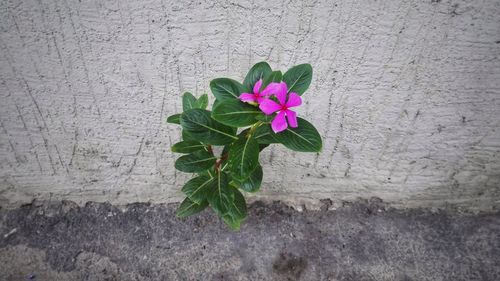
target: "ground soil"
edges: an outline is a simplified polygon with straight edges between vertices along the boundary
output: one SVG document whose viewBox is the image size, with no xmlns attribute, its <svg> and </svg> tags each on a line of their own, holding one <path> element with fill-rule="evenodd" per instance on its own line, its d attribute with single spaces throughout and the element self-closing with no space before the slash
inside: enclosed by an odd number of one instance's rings
<svg viewBox="0 0 500 281">
<path fill-rule="evenodd" d="M 71 202 L 34 203 L 17 209 L 0 210 L 0 280 L 242 280 L 492 280 L 500 280 L 500 213 L 466 214 L 454 211 L 433 211 L 420 209 L 404 210 L 388 209 L 379 201 L 351 203 L 335 210 L 329 210 L 328 199 L 321 211 L 297 211 L 279 202 L 269 203 L 256 202 L 250 205 L 248 218 L 238 232 L 230 231 L 210 210 L 184 220 L 174 216 L 177 205 L 151 205 L 141 203 L 118 207 L 103 203 L 89 203 L 82 208 Z"/>
</svg>

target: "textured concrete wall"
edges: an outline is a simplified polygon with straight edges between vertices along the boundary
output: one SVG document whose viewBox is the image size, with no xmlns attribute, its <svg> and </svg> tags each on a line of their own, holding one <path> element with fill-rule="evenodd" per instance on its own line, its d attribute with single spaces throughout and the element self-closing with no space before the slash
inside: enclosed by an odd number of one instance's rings
<svg viewBox="0 0 500 281">
<path fill-rule="evenodd" d="M 179 129 L 164 122 L 166 116 L 181 111 L 180 95 L 184 90 L 199 94 L 207 91 L 210 79 L 222 76 L 242 79 L 251 64 L 267 59 L 272 67 L 284 70 L 297 63 L 310 62 L 315 71 L 312 85 L 299 112 L 315 124 L 324 138 L 324 151 L 319 155 L 294 153 L 279 147 L 266 151 L 261 158 L 265 171 L 264 185 L 259 197 L 297 203 L 329 198 L 335 202 L 376 196 L 396 206 L 444 206 L 448 204 L 484 209 L 500 205 L 500 4 L 498 0 L 475 1 L 323 1 L 160 1 L 88 1 L 64 0 L 14 1 L 2 0 L 0 4 L 0 202 L 2 206 L 14 206 L 38 198 L 67 199 L 82 203 L 88 200 L 121 203 L 137 201 L 170 202 L 181 199 L 180 187 L 188 177 L 173 170 L 175 156 L 168 147 L 179 139 Z"/>
</svg>

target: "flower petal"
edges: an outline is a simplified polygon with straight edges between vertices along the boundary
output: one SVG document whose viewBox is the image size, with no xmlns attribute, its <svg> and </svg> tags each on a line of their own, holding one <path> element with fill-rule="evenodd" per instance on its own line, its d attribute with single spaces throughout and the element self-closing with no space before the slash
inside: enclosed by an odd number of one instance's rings
<svg viewBox="0 0 500 281">
<path fill-rule="evenodd" d="M 262 96 L 267 96 L 274 95 L 281 90 L 282 85 L 281 87 L 280 83 L 273 82 L 266 86 L 266 87 L 261 93 Z"/>
<path fill-rule="evenodd" d="M 302 101 L 301 97 L 297 94 L 293 92 L 289 94 L 288 101 L 286 102 L 286 106 L 289 107 L 293 107 L 301 105 Z"/>
<path fill-rule="evenodd" d="M 259 104 L 263 102 L 261 101 L 268 99 L 268 98 L 264 96 L 259 96 L 257 99 L 257 103 Z"/>
<path fill-rule="evenodd" d="M 297 117 L 296 116 L 296 112 L 290 110 L 286 110 L 285 112 L 286 114 L 286 118 L 288 121 L 288 125 L 289 123 L 290 127 L 294 128 L 298 127 Z"/>
<path fill-rule="evenodd" d="M 242 93 L 241 95 L 240 93 L 239 99 L 244 102 L 255 102 L 256 100 L 255 96 L 253 94 L 247 93 Z"/>
<path fill-rule="evenodd" d="M 284 105 L 286 103 L 287 87 L 286 83 L 284 82 L 282 82 L 278 84 L 280 84 L 280 88 L 279 89 L 275 95 L 279 101 L 280 103 L 280 104 Z"/>
<path fill-rule="evenodd" d="M 272 100 L 270 99 L 264 99 L 262 100 L 261 101 L 259 107 L 266 115 L 269 115 L 281 109 L 281 106 Z"/>
<path fill-rule="evenodd" d="M 262 87 L 262 82 L 263 82 L 261 78 L 260 80 L 258 80 L 255 84 L 253 88 L 253 93 L 256 94 L 254 93 L 259 93 L 260 91 L 261 85 Z"/>
<path fill-rule="evenodd" d="M 284 111 L 280 111 L 271 123 L 272 130 L 276 133 L 280 132 L 284 130 L 288 127 L 287 123 L 285 119 L 285 113 Z"/>
</svg>

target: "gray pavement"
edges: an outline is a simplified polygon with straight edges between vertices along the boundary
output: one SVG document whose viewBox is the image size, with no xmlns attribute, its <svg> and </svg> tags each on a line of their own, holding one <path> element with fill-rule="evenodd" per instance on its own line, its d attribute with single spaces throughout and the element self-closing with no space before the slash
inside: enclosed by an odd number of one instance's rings
<svg viewBox="0 0 500 281">
<path fill-rule="evenodd" d="M 475 214 L 461 213 L 457 211 L 402 210 L 388 209 L 378 200 L 348 204 L 335 210 L 329 210 L 328 199 L 321 211 L 297 211 L 279 202 L 269 203 L 256 202 L 249 206 L 249 216 L 239 232 L 230 231 L 211 211 L 183 220 L 174 217 L 176 204 L 166 205 L 133 204 L 122 207 L 99 203 L 89 203 L 82 208 L 71 202 L 37 203 L 10 210 L 0 210 L 0 280 L 251 280 L 483 280 L 500 281 L 500 212 Z"/>
</svg>

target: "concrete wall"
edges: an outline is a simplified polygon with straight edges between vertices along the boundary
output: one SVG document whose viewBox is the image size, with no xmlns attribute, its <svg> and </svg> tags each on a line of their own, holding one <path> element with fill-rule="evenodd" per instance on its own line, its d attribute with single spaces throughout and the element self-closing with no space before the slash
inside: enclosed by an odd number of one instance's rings
<svg viewBox="0 0 500 281">
<path fill-rule="evenodd" d="M 293 203 L 312 203 L 327 197 L 336 202 L 376 196 L 396 206 L 446 206 L 450 204 L 472 209 L 487 209 L 500 204 L 500 2 L 495 0 L 477 1 L 346 1 L 160 1 L 85 1 L 68 0 L 14 1 L 2 0 L 0 5 L 0 202 L 2 206 L 16 206 L 36 198 L 56 200 L 130 202 L 140 201 L 171 202 L 181 199 L 180 187 L 188 178 L 172 168 L 176 157 L 168 148 L 179 139 L 179 129 L 165 123 L 166 116 L 181 111 L 181 92 L 205 93 L 211 79 L 222 76 L 242 79 L 253 63 L 266 59 L 275 68 L 285 70 L 294 64 L 310 62 L 315 70 L 312 84 L 299 113 L 316 125 L 324 139 L 324 151 L 319 155 L 294 153 L 280 147 L 267 150 L 261 157 L 265 171 L 265 182 L 259 198 L 280 199 Z"/>
</svg>

